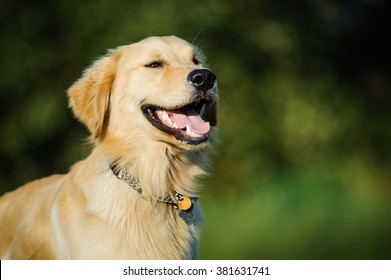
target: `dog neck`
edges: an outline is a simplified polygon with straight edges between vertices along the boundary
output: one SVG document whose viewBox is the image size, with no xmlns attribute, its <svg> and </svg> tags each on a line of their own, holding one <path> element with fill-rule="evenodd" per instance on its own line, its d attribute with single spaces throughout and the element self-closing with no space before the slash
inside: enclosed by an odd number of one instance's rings
<svg viewBox="0 0 391 280">
<path fill-rule="evenodd" d="M 193 211 L 195 203 L 197 203 L 198 199 L 197 197 L 188 197 L 181 194 L 177 192 L 160 197 L 148 197 L 144 195 L 142 190 L 142 186 L 139 180 L 127 172 L 126 167 L 120 167 L 116 164 L 111 164 L 110 167 L 114 175 L 120 180 L 124 181 L 128 186 L 139 194 L 143 199 L 151 201 L 153 203 L 164 203 L 170 205 L 177 210 L 180 217 L 188 221 L 194 220 L 194 213 Z"/>
<path fill-rule="evenodd" d="M 108 145 L 104 142 L 96 147 L 105 157 L 108 165 L 115 166 L 125 169 L 127 173 L 138 179 L 142 187 L 142 192 L 145 197 L 164 197 L 173 194 L 178 193 L 188 197 L 196 197 L 198 192 L 198 187 L 196 183 L 196 177 L 205 174 L 202 167 L 204 153 L 200 152 L 192 152 L 181 150 L 161 142 L 153 142 L 133 145 L 125 148 L 127 150 L 117 150 L 118 147 L 124 147 L 124 145 Z"/>
</svg>

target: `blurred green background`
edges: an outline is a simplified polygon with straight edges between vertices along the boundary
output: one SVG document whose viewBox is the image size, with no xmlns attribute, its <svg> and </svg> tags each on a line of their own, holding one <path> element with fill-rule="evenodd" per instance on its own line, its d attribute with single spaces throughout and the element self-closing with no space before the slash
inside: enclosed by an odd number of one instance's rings
<svg viewBox="0 0 391 280">
<path fill-rule="evenodd" d="M 391 259 L 391 107 L 390 14 L 390 1 L 375 0 L 335 1 L 318 0 L 276 1 L 267 0 L 153 1 L 96 0 L 92 1 L 58 0 L 17 1 L 1 0 L 0 5 L 0 115 L 0 189 L 1 194 L 31 180 L 54 173 L 65 173 L 73 163 L 85 157 L 90 151 L 84 140 L 88 135 L 87 130 L 75 120 L 67 107 L 66 90 L 92 61 L 105 53 L 106 49 L 137 41 L 151 35 L 176 35 L 196 44 L 207 54 L 210 66 L 218 76 L 220 90 L 219 133 L 220 142 L 211 156 L 211 176 L 201 180 L 205 187 L 201 199 L 206 218 L 202 233 L 200 259 Z"/>
</svg>

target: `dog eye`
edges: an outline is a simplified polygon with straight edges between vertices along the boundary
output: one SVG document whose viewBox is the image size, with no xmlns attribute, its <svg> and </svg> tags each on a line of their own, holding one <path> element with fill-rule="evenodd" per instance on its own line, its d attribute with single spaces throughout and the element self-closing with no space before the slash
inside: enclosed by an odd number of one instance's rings
<svg viewBox="0 0 391 280">
<path fill-rule="evenodd" d="M 163 66 L 163 62 L 161 61 L 153 61 L 153 62 L 146 64 L 145 67 L 154 68 L 159 68 Z"/>
<path fill-rule="evenodd" d="M 192 60 L 192 62 L 196 65 L 197 65 L 201 63 L 196 57 L 195 55 Z"/>
</svg>

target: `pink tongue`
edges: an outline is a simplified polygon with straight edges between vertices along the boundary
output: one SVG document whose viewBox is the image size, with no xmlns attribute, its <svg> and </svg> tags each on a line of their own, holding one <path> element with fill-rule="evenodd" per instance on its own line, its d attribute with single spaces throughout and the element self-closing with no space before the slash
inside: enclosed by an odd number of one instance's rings
<svg viewBox="0 0 391 280">
<path fill-rule="evenodd" d="M 180 111 L 167 111 L 167 113 L 171 118 L 174 123 L 176 123 L 177 127 L 181 129 L 185 128 L 188 125 L 192 131 L 199 134 L 203 134 L 208 133 L 210 129 L 210 125 L 209 122 L 205 122 L 192 108 L 188 108 L 183 111 L 179 112 Z"/>
</svg>

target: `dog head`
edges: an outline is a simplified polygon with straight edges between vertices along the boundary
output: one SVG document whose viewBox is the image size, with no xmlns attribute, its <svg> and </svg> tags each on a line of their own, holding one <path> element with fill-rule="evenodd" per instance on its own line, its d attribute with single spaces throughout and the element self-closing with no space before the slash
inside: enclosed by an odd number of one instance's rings
<svg viewBox="0 0 391 280">
<path fill-rule="evenodd" d="M 134 141 L 157 141 L 187 150 L 199 150 L 205 147 L 211 130 L 216 124 L 217 83 L 216 76 L 207 68 L 204 57 L 194 46 L 174 36 L 168 37 L 150 37 L 137 43 L 119 47 L 111 51 L 104 57 L 96 61 L 68 91 L 71 106 L 76 116 L 88 127 L 94 140 L 101 142 L 108 138 L 120 140 L 124 144 Z"/>
</svg>

